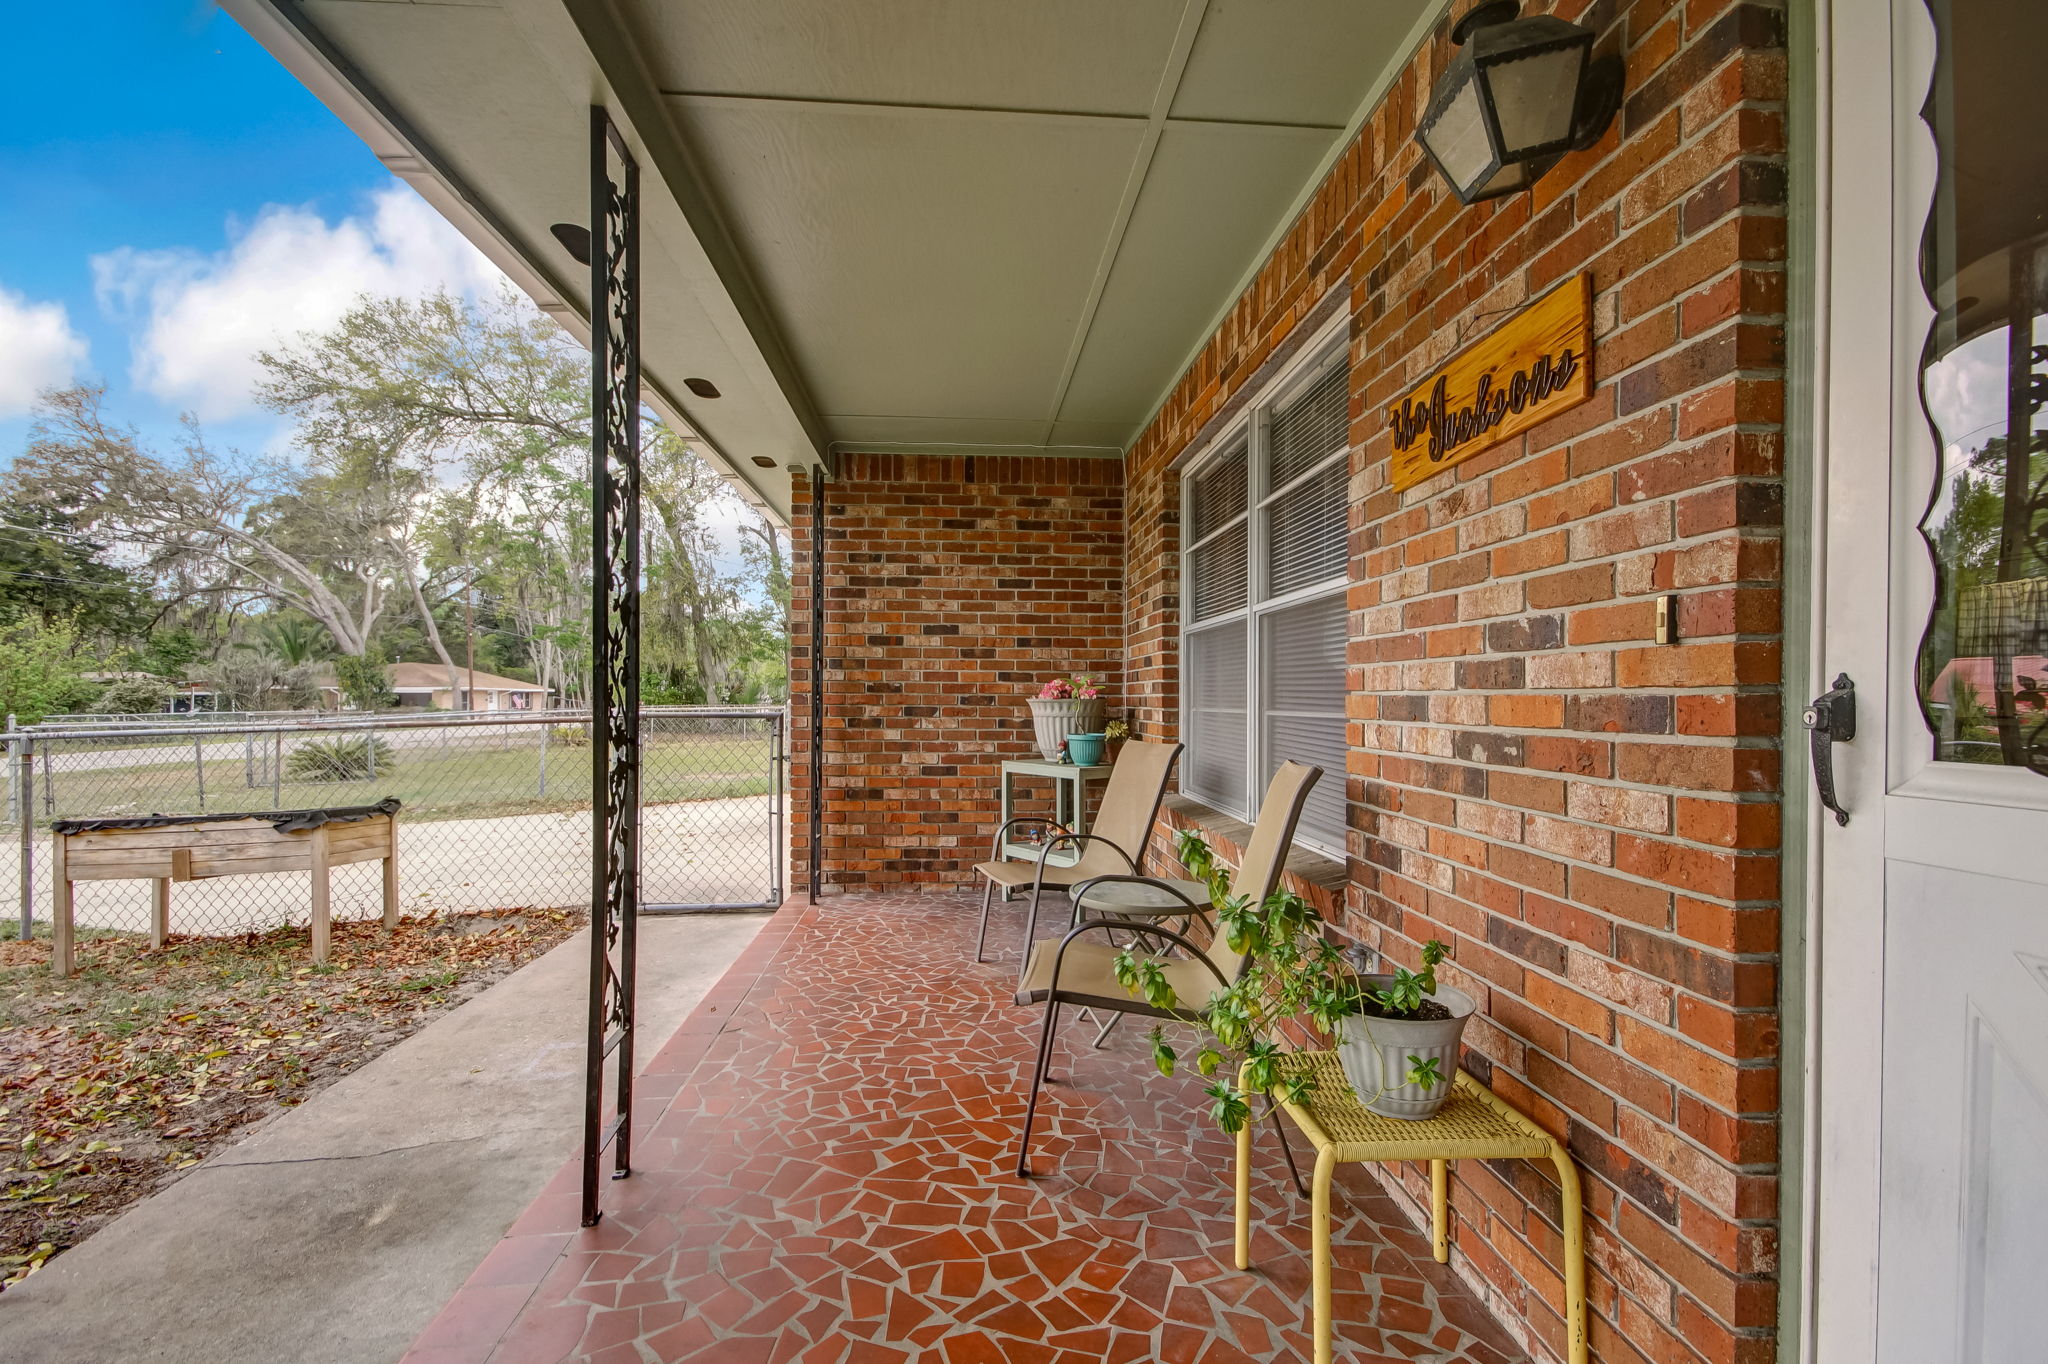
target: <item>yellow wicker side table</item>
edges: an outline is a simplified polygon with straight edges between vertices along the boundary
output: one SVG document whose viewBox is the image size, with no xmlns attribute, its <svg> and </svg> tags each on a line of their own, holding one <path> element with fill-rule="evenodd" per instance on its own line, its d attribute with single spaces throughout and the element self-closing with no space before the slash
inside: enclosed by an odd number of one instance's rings
<svg viewBox="0 0 2048 1364">
<path fill-rule="evenodd" d="M 1281 1102 L 1281 1108 L 1317 1151 L 1312 1184 L 1312 1277 L 1315 1364 L 1332 1364 L 1330 1196 L 1333 1171 L 1339 1163 L 1429 1160 L 1432 1172 L 1432 1241 L 1437 1261 L 1449 1261 L 1448 1164 L 1454 1159 L 1547 1158 L 1555 1165 L 1562 1187 L 1566 1321 L 1570 1364 L 1585 1364 L 1587 1353 L 1582 1197 L 1578 1173 L 1565 1147 L 1462 1070 L 1456 1074 L 1454 1093 L 1435 1117 L 1417 1122 L 1386 1118 L 1366 1110 L 1347 1082 L 1334 1052 L 1297 1052 L 1278 1058 L 1282 1080 L 1308 1074 L 1314 1087 L 1304 1104 Z M 1250 1148 L 1253 1123 L 1238 1133 L 1236 1180 L 1236 1265 L 1250 1269 Z"/>
</svg>

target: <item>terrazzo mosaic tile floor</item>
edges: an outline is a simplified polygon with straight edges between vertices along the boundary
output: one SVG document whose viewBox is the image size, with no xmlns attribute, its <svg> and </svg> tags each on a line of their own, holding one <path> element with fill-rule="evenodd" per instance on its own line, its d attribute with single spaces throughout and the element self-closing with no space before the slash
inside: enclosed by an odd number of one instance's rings
<svg viewBox="0 0 2048 1364">
<path fill-rule="evenodd" d="M 417 1341 L 404 1364 L 681 1364 L 882 1364 L 918 1360 L 947 1364 L 1295 1361 L 1308 1358 L 1307 1208 L 1289 1187 L 1271 1126 L 1259 1129 L 1253 1272 L 1231 1267 L 1230 1143 L 1208 1125 L 1197 1079 L 1155 1075 L 1135 1019 L 1095 1051 L 1085 1021 L 1065 1023 L 1034 1146 L 1035 1179 L 1018 1181 L 1011 1165 L 1041 1013 L 1010 1002 L 1016 959 L 972 962 L 976 902 L 957 896 L 849 896 L 786 906 L 648 1068 L 639 1086 L 635 1175 L 605 1187 L 605 1221 L 579 1230 L 575 1164 L 566 1167 Z M 1526 1357 L 1442 1265 L 1396 1204 L 1352 1169 L 1343 1172 L 1334 1287 L 1340 1359 L 1508 1364 Z"/>
</svg>

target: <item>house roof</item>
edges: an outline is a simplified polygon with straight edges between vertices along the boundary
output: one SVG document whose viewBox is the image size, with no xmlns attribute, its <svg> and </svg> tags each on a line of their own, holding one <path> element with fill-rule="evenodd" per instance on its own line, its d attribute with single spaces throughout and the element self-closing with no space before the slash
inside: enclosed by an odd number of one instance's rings
<svg viewBox="0 0 2048 1364">
<path fill-rule="evenodd" d="M 429 691 L 444 690 L 448 688 L 447 670 L 437 663 L 400 662 L 390 666 L 390 681 L 394 691 Z M 480 671 L 473 673 L 475 690 L 499 690 L 544 693 L 547 689 L 537 684 Z M 457 674 L 460 687 L 470 688 L 468 670 L 458 667 Z"/>
</svg>

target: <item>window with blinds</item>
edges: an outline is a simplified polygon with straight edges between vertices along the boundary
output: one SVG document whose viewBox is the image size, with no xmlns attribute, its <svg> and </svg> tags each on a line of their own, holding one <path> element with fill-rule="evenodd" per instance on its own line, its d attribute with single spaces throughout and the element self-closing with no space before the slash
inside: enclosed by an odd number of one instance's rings
<svg viewBox="0 0 2048 1364">
<path fill-rule="evenodd" d="M 1345 685 L 1349 381 L 1343 345 L 1323 350 L 1250 405 L 1237 427 L 1187 470 L 1183 482 L 1183 523 L 1188 532 L 1183 562 L 1183 786 L 1189 793 L 1225 812 L 1250 820 L 1270 775 L 1288 759 L 1320 765 L 1326 774 L 1313 790 L 1296 836 L 1304 843 L 1342 855 L 1345 831 Z"/>
</svg>

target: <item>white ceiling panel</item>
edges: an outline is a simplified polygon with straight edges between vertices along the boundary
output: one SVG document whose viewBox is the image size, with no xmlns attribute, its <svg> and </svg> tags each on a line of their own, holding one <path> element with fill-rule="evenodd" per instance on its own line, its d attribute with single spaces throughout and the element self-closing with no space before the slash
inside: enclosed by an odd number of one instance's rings
<svg viewBox="0 0 2048 1364">
<path fill-rule="evenodd" d="M 1048 423 L 1039 419 L 1023 421 L 970 417 L 867 417 L 836 414 L 831 418 L 835 439 L 845 449 L 889 449 L 936 446 L 955 446 L 965 449 L 985 448 L 1024 449 L 1044 445 Z"/>
<path fill-rule="evenodd" d="M 999 115 L 680 96 L 671 101 L 713 193 L 739 227 L 738 238 L 771 300 L 820 410 L 825 416 L 960 417 L 1050 421 L 1060 376 L 1143 131 L 1136 121 Z"/>
<path fill-rule="evenodd" d="M 1306 124 L 1342 128 L 1352 118 L 1386 66 L 1390 52 L 1402 49 L 1411 30 L 1424 15 L 1442 8 L 1438 0 L 1209 0 L 1196 43 L 1172 105 L 1173 118 Z"/>
<path fill-rule="evenodd" d="M 1151 105 L 1184 9 L 1184 0 L 893 0 L 882 4 L 822 3 L 817 0 L 657 0 L 637 6 L 635 28 L 648 45 L 651 73 L 664 91 L 745 94 L 786 99 L 880 102 L 1143 115 Z"/>
<path fill-rule="evenodd" d="M 1274 231 L 1293 196 L 1338 135 L 1326 130 L 1243 125 L 1174 123 L 1165 129 L 1059 413 L 1061 421 L 1125 423 L 1121 443 L 1137 435 L 1130 427 L 1147 414 L 1147 402 L 1174 380 L 1189 351 Z"/>
</svg>

